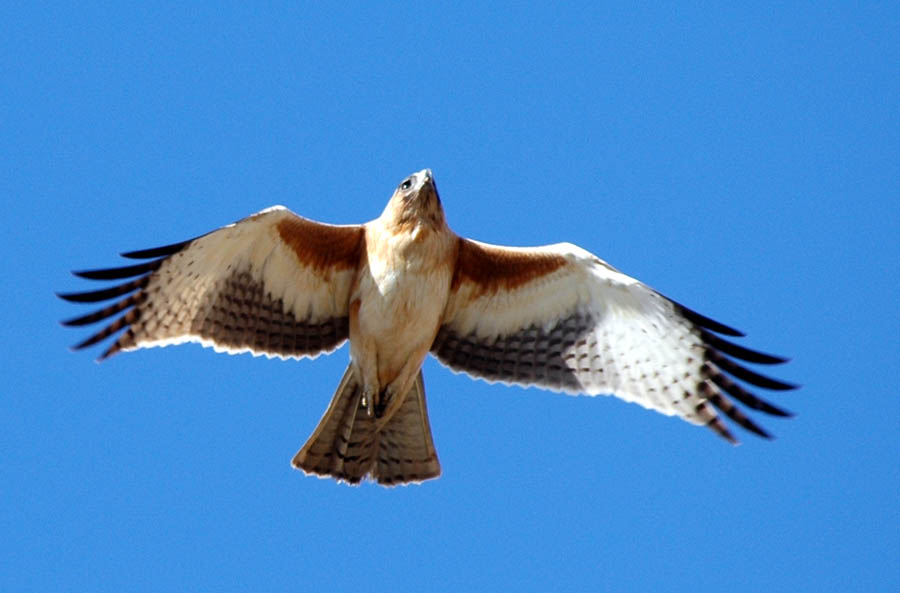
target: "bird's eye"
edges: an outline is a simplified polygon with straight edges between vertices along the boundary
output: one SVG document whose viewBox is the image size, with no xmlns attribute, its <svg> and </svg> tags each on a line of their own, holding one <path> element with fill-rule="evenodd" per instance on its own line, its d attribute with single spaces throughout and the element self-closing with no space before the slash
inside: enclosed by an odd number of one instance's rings
<svg viewBox="0 0 900 593">
<path fill-rule="evenodd" d="M 405 191 L 411 188 L 413 182 L 411 177 L 403 181 L 400 185 L 400 189 Z"/>
</svg>

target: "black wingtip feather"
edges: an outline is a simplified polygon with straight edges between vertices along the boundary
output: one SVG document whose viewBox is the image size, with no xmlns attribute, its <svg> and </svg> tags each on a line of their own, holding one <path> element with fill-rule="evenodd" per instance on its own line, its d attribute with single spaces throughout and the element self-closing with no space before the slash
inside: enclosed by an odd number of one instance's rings
<svg viewBox="0 0 900 593">
<path fill-rule="evenodd" d="M 108 318 L 136 304 L 141 301 L 141 294 L 134 294 L 118 302 L 83 316 L 70 319 L 62 322 L 63 326 L 79 326 L 88 325 Z"/>
<path fill-rule="evenodd" d="M 775 436 L 764 429 L 753 423 L 752 428 L 749 426 L 744 427 L 746 428 L 758 436 L 770 441 L 775 440 Z"/>
<path fill-rule="evenodd" d="M 762 438 L 769 440 L 774 440 L 774 436 L 766 430 L 760 426 L 753 422 L 748 419 L 743 422 L 738 422 L 742 428 L 743 428 Z"/>
<path fill-rule="evenodd" d="M 127 252 L 119 254 L 123 257 L 131 259 L 150 259 L 173 255 L 186 247 L 197 238 L 163 246 Z"/>
<path fill-rule="evenodd" d="M 139 278 L 139 279 L 127 282 L 123 284 L 104 289 L 94 291 L 67 293 L 54 293 L 60 298 L 70 302 L 83 303 L 90 303 L 108 300 L 127 294 L 144 287 L 147 283 L 147 278 Z"/>
<path fill-rule="evenodd" d="M 127 278 L 142 275 L 154 271 L 159 268 L 165 258 L 162 258 L 136 265 L 104 269 L 77 271 L 71 272 L 76 276 L 87 279 L 98 280 L 110 280 Z"/>
<path fill-rule="evenodd" d="M 719 337 L 705 330 L 700 330 L 701 336 L 705 343 L 720 352 L 748 362 L 763 364 L 781 364 L 789 361 L 789 359 L 749 349 L 733 343 Z"/>
<path fill-rule="evenodd" d="M 698 326 L 715 332 L 734 337 L 744 337 L 744 333 L 731 327 L 714 320 L 688 308 L 681 304 L 675 303 L 680 313 L 687 319 Z"/>
<path fill-rule="evenodd" d="M 707 354 L 708 359 L 715 363 L 720 369 L 739 379 L 756 386 L 777 391 L 783 391 L 796 389 L 798 385 L 785 382 L 761 375 L 742 366 L 727 358 L 716 351 L 710 350 Z"/>
<path fill-rule="evenodd" d="M 102 317 L 94 318 L 98 313 L 92 313 L 87 315 L 69 319 L 60 322 L 61 325 L 67 327 L 76 327 L 90 324 L 106 317 Z M 106 310 L 104 310 L 99 313 L 101 313 Z"/>
<path fill-rule="evenodd" d="M 118 318 L 98 332 L 72 347 L 73 350 L 80 350 L 93 345 L 113 335 L 124 328 L 135 322 L 138 317 L 137 312 L 133 309 Z"/>
<path fill-rule="evenodd" d="M 774 416 L 785 417 L 791 417 L 793 414 L 770 403 L 758 397 L 745 389 L 718 371 L 707 366 L 705 372 L 706 376 L 721 389 L 748 407 Z"/>
<path fill-rule="evenodd" d="M 92 335 L 86 339 L 70 347 L 70 350 L 75 351 L 81 350 L 91 346 L 101 341 L 106 338 L 110 334 L 107 334 L 103 331 L 99 332 L 99 333 Z"/>
<path fill-rule="evenodd" d="M 755 423 L 721 393 L 711 393 L 708 397 L 710 403 L 723 413 L 730 419 L 745 429 L 761 437 L 768 439 L 772 439 L 772 435 Z"/>
</svg>

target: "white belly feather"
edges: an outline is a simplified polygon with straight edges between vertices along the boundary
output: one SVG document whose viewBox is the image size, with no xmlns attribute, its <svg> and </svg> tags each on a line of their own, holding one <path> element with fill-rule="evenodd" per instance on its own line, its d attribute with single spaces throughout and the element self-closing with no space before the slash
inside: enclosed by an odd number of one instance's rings
<svg viewBox="0 0 900 593">
<path fill-rule="evenodd" d="M 437 327 L 448 297 L 450 276 L 446 271 L 429 266 L 395 265 L 383 260 L 370 260 L 368 272 L 360 278 L 359 291 L 360 304 L 359 321 L 361 333 L 379 343 L 402 349 L 404 343 L 419 342 L 422 336 L 432 336 Z"/>
<path fill-rule="evenodd" d="M 448 299 L 452 272 L 450 261 L 453 236 L 430 232 L 423 236 L 417 233 L 384 233 L 372 228 L 367 238 L 367 263 L 360 271 L 355 298 L 359 304 L 355 326 L 351 324 L 351 354 L 363 368 L 370 368 L 377 373 L 381 385 L 418 368 L 427 353 L 436 334 Z"/>
</svg>

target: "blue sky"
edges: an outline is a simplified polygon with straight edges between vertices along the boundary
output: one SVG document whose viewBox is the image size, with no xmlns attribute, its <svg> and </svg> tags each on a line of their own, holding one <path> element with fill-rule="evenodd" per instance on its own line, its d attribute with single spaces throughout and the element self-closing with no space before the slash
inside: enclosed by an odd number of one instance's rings
<svg viewBox="0 0 900 593">
<path fill-rule="evenodd" d="M 885 2 L 772 5 L 735 9 L 709 3 L 598 5 L 524 9 L 513 4 L 332 8 L 286 5 L 54 5 L 0 8 L 0 80 L 3 308 L 0 494 L 0 589 L 7 591 L 347 591 L 574 590 L 884 591 L 900 589 L 900 532 L 896 370 L 900 351 L 898 297 L 900 159 L 898 6 Z M 790 420 L 754 416 L 779 437 L 770 443 L 743 433 L 744 445 L 730 448 L 709 432 L 610 398 L 576 398 L 473 381 L 426 361 L 431 424 L 445 475 L 421 486 L 387 490 L 370 484 L 357 488 L 305 477 L 288 464 L 322 414 L 347 361 L 347 349 L 314 361 L 288 362 L 217 354 L 194 345 L 124 354 L 97 366 L 91 353 L 66 350 L 86 334 L 56 324 L 85 311 L 52 295 L 91 287 L 68 270 L 118 265 L 117 253 L 187 239 L 277 203 L 317 220 L 345 223 L 374 219 L 401 178 L 426 166 L 434 170 L 450 224 L 461 235 L 510 246 L 572 241 L 692 308 L 745 330 L 747 346 L 794 358 L 774 373 L 804 387 L 772 398 L 798 415 Z"/>
</svg>

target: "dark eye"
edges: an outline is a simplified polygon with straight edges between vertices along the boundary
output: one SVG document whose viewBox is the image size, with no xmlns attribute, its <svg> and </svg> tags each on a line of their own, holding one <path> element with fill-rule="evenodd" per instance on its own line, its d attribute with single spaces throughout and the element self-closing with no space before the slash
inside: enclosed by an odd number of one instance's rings
<svg viewBox="0 0 900 593">
<path fill-rule="evenodd" d="M 405 191 L 411 188 L 413 182 L 411 177 L 403 181 L 400 185 L 400 189 Z"/>
</svg>

